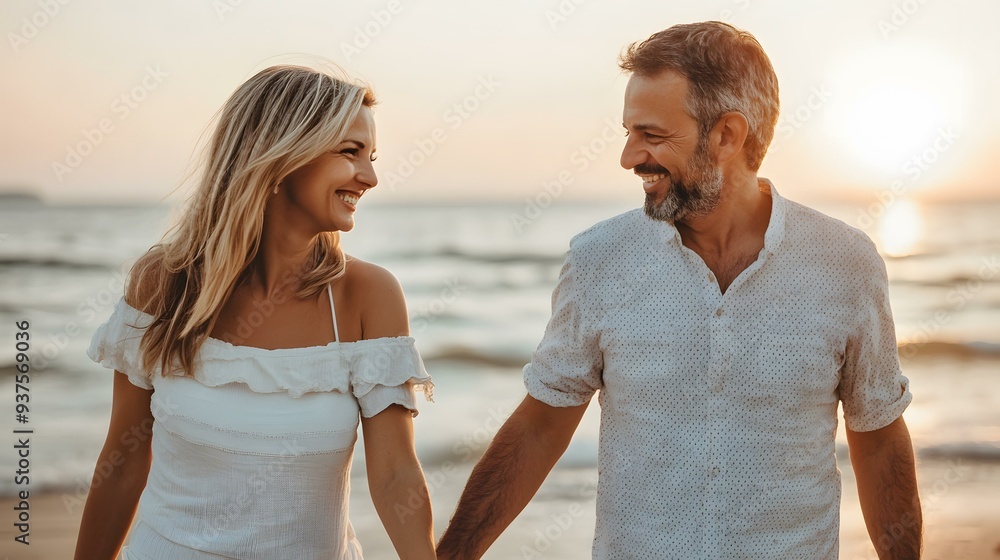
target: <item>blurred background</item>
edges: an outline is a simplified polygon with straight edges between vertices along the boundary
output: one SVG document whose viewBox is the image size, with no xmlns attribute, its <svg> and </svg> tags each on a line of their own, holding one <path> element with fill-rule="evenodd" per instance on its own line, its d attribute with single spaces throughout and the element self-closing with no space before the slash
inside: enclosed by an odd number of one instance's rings
<svg viewBox="0 0 1000 560">
<path fill-rule="evenodd" d="M 915 398 L 906 415 L 919 456 L 929 557 L 964 558 L 1000 556 L 1000 276 L 1000 200 L 995 157 L 1000 140 L 998 3 L 983 1 L 849 0 L 836 3 L 750 0 L 652 1 L 549 0 L 496 3 L 369 1 L 346 3 L 246 0 L 190 0 L 152 4 L 34 0 L 0 5 L 3 132 L 0 136 L 0 318 L 0 414 L 14 430 L 13 322 L 30 320 L 36 372 L 31 381 L 32 480 L 35 557 L 11 546 L 10 523 L 0 523 L 0 549 L 16 558 L 68 558 L 110 411 L 111 375 L 84 355 L 94 329 L 110 315 L 131 262 L 162 235 L 190 192 L 187 178 L 217 110 L 238 84 L 269 64 L 328 58 L 377 90 L 378 185 L 359 206 L 356 229 L 343 237 L 346 251 L 393 270 L 407 292 L 413 333 L 437 385 L 437 403 L 424 405 L 417 421 L 418 448 L 433 493 L 437 529 L 443 531 L 472 465 L 524 393 L 520 372 L 546 327 L 552 290 L 570 237 L 594 223 L 642 204 L 641 182 L 617 164 L 622 146 L 621 105 L 626 80 L 615 61 L 624 46 L 676 23 L 720 19 L 752 32 L 767 51 L 779 76 L 782 115 L 762 171 L 784 196 L 810 205 L 870 234 L 886 259 L 901 359 Z M 593 404 L 569 450 L 539 494 L 487 557 L 588 558 L 592 534 L 599 406 Z M 842 433 L 837 448 L 843 479 L 842 558 L 871 558 Z M 390 546 L 369 501 L 362 468 L 355 464 L 351 517 L 371 558 L 391 557 Z M 15 471 L 15 455 L 0 452 L 0 473 Z M 2 474 L 0 495 L 13 495 L 13 477 Z"/>
</svg>

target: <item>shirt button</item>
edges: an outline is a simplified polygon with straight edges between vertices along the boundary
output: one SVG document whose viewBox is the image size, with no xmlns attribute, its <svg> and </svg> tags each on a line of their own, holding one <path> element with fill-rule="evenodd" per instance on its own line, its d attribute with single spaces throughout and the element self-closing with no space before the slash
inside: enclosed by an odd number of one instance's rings
<svg viewBox="0 0 1000 560">
<path fill-rule="evenodd" d="M 718 308 L 715 313 L 715 314 L 717 317 L 721 317 L 723 313 L 723 309 L 722 308 Z"/>
</svg>

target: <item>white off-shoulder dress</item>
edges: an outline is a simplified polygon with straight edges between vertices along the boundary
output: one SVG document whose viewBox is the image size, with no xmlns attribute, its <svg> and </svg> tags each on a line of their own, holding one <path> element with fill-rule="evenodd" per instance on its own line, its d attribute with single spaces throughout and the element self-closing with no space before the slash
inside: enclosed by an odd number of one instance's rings
<svg viewBox="0 0 1000 560">
<path fill-rule="evenodd" d="M 270 350 L 234 345 L 209 337 L 197 353 L 194 376 L 160 375 L 158 368 L 142 367 L 139 342 L 152 317 L 119 300 L 110 319 L 97 329 L 88 351 L 90 358 L 109 368 L 125 373 L 133 384 L 152 391 L 152 465 L 138 507 L 137 519 L 121 557 L 127 560 L 278 559 L 362 559 L 362 552 L 348 517 L 351 463 L 360 415 L 368 418 L 397 403 L 416 413 L 415 389 L 422 389 L 429 400 L 433 386 L 410 336 L 339 342 L 332 292 L 327 286 L 334 323 L 335 341 L 325 346 Z M 136 445 L 150 431 L 142 430 L 122 443 Z"/>
</svg>

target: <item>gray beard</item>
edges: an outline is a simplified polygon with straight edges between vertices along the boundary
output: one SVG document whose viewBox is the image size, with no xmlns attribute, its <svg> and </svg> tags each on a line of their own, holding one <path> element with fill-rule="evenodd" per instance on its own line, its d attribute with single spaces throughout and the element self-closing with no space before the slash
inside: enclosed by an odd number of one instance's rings
<svg viewBox="0 0 1000 560">
<path fill-rule="evenodd" d="M 686 218 L 706 215 L 715 210 L 719 202 L 724 181 L 721 168 L 714 166 L 709 159 L 706 147 L 700 142 L 695 152 L 689 160 L 688 167 L 690 176 L 686 182 L 675 181 L 671 175 L 670 179 L 670 187 L 666 196 L 658 202 L 653 194 L 647 192 L 644 208 L 646 214 L 652 219 L 673 223 Z"/>
</svg>

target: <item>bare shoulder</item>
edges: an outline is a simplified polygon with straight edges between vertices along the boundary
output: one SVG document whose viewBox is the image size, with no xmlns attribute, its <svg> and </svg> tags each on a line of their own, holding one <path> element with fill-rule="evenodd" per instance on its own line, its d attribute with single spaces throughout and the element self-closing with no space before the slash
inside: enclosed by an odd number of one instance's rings
<svg viewBox="0 0 1000 560">
<path fill-rule="evenodd" d="M 374 293 L 383 297 L 390 294 L 397 294 L 402 297 L 402 289 L 398 281 L 392 273 L 381 266 L 350 256 L 345 273 L 345 279 L 354 293 L 360 295 L 367 293 Z"/>
<path fill-rule="evenodd" d="M 394 275 L 383 267 L 352 257 L 348 261 L 344 279 L 346 288 L 352 298 L 360 304 L 362 324 L 363 338 L 376 338 L 408 335 L 409 331 L 406 305 L 402 288 Z"/>
<path fill-rule="evenodd" d="M 153 247 L 138 259 L 130 271 L 125 290 L 125 301 L 131 306 L 148 314 L 156 314 L 162 306 L 163 281 L 166 273 L 163 264 L 162 248 Z"/>
</svg>

